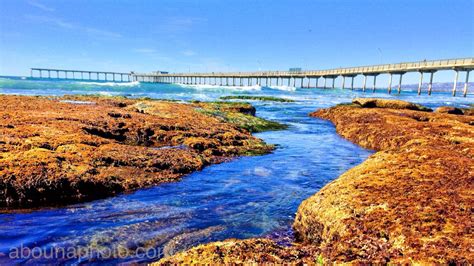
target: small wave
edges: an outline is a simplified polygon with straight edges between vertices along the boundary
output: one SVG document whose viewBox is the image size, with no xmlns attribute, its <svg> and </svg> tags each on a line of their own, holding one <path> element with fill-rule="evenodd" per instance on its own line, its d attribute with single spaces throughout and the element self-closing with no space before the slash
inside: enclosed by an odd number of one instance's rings
<svg viewBox="0 0 474 266">
<path fill-rule="evenodd" d="M 129 82 L 85 82 L 81 81 L 76 83 L 86 85 L 109 86 L 113 87 L 118 86 L 136 86 L 140 84 L 141 83 L 137 81 Z"/>
<path fill-rule="evenodd" d="M 197 85 L 179 84 L 175 84 L 177 85 L 186 88 L 190 88 L 200 90 L 218 89 L 229 90 L 245 90 L 243 91 L 250 90 L 248 91 L 257 90 L 261 90 L 262 88 L 263 87 L 258 85 L 248 86 L 230 86 L 210 85 Z"/>
<path fill-rule="evenodd" d="M 289 86 L 285 86 L 283 85 L 281 86 L 268 86 L 268 88 L 277 90 L 288 91 L 296 91 L 296 87 Z"/>
</svg>

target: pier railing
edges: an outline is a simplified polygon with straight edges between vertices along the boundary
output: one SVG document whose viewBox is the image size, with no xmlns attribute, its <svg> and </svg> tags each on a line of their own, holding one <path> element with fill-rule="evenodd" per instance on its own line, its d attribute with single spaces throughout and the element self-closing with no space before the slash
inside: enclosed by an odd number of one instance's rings
<svg viewBox="0 0 474 266">
<path fill-rule="evenodd" d="M 33 77 L 43 78 L 58 79 L 71 79 L 78 80 L 101 81 L 128 82 L 132 80 L 133 73 L 102 71 L 77 70 L 67 69 L 61 69 L 39 68 L 30 68 L 30 76 Z"/>
<path fill-rule="evenodd" d="M 200 73 L 170 73 L 166 72 L 138 73 L 131 72 L 127 73 L 103 71 L 70 70 L 62 69 L 31 68 L 31 76 L 38 72 L 40 78 L 57 78 L 89 80 L 120 81 L 134 81 L 160 83 L 178 83 L 194 85 L 200 84 L 226 86 L 241 86 L 264 85 L 269 86 L 276 85 L 299 86 L 303 88 L 317 87 L 328 88 L 327 80 L 331 82 L 330 88 L 335 88 L 335 78 L 342 77 L 341 88 L 346 88 L 346 78 L 351 78 L 350 88 L 354 90 L 354 77 L 360 75 L 364 76 L 362 91 L 366 90 L 368 77 L 373 78 L 372 91 L 375 91 L 377 76 L 383 74 L 389 74 L 388 93 L 391 93 L 393 75 L 398 75 L 399 79 L 397 90 L 400 94 L 403 75 L 408 72 L 418 72 L 420 76 L 418 87 L 418 95 L 422 92 L 424 74 L 430 75 L 427 93 L 431 95 L 434 72 L 445 70 L 451 70 L 455 72 L 452 96 L 456 95 L 459 72 L 466 71 L 463 93 L 465 97 L 468 92 L 469 73 L 474 67 L 474 58 L 464 58 L 410 62 L 339 68 L 323 70 L 291 71 L 266 71 L 244 72 L 222 72 Z M 319 78 L 324 79 L 324 86 L 319 85 Z M 315 80 L 314 85 L 311 80 Z"/>
<path fill-rule="evenodd" d="M 339 68 L 323 70 L 293 71 L 266 71 L 244 72 L 178 73 L 138 73 L 133 75 L 133 79 L 144 82 L 179 83 L 195 85 L 201 84 L 227 86 L 240 86 L 263 85 L 270 86 L 276 83 L 276 85 L 284 85 L 296 87 L 298 82 L 300 87 L 319 87 L 319 79 L 323 77 L 324 81 L 323 88 L 327 88 L 327 80 L 332 81 L 331 88 L 335 88 L 335 79 L 342 76 L 342 81 L 341 88 L 345 89 L 345 85 L 346 78 L 351 78 L 351 83 L 350 88 L 354 89 L 354 77 L 361 75 L 365 76 L 362 90 L 365 91 L 368 77 L 373 78 L 372 92 L 376 89 L 376 80 L 378 75 L 385 74 L 389 75 L 388 93 L 392 92 L 392 81 L 393 75 L 399 75 L 399 81 L 397 90 L 400 94 L 403 75 L 408 72 L 419 72 L 420 78 L 418 89 L 418 94 L 421 94 L 424 74 L 430 75 L 427 91 L 431 95 L 434 72 L 445 70 L 453 70 L 455 73 L 454 86 L 453 84 L 452 95 L 456 95 L 458 77 L 461 70 L 466 72 L 466 79 L 462 95 L 466 96 L 468 91 L 469 72 L 474 68 L 474 58 L 465 58 L 409 62 L 352 67 Z M 311 83 L 312 79 L 315 80 L 315 85 Z"/>
<path fill-rule="evenodd" d="M 287 77 L 320 77 L 337 75 L 336 76 L 351 74 L 376 74 L 400 72 L 412 72 L 446 70 L 458 68 L 466 68 L 470 69 L 474 68 L 474 58 L 462 58 L 458 59 L 435 60 L 414 62 L 408 62 L 392 64 L 386 64 L 365 66 L 355 67 L 339 68 L 324 70 L 313 70 L 296 72 L 290 71 L 266 71 L 244 72 L 216 72 L 204 73 L 200 72 L 180 73 L 156 74 L 136 74 L 139 75 L 147 75 L 168 77 L 175 76 L 195 76 L 218 77 L 278 77 L 284 76 Z"/>
</svg>

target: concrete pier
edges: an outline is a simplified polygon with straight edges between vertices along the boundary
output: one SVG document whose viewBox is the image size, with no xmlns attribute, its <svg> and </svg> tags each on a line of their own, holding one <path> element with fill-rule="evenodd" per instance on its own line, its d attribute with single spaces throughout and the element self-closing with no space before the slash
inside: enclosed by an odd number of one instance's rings
<svg viewBox="0 0 474 266">
<path fill-rule="evenodd" d="M 93 71 L 85 70 L 79 70 L 59 69 L 37 68 L 30 68 L 30 76 L 33 78 L 41 78 L 56 79 L 60 79 L 62 75 L 65 79 L 69 79 L 68 73 L 72 76 L 72 79 L 78 80 L 101 81 L 108 81 L 110 80 L 108 75 L 111 75 L 112 79 L 111 81 L 117 81 L 116 77 L 120 77 L 120 82 L 128 82 L 132 81 L 133 72 L 128 73 L 116 72 Z M 50 74 L 55 73 L 55 77 Z M 101 79 L 101 73 L 104 76 Z M 48 75 L 44 75 L 45 72 Z M 95 79 L 94 79 L 93 75 L 95 75 Z"/>
<path fill-rule="evenodd" d="M 437 71 L 446 70 L 464 71 L 467 73 L 474 68 L 474 58 L 462 58 L 460 59 L 453 59 L 426 61 L 379 65 L 311 71 L 270 71 L 248 72 L 239 72 L 225 73 L 221 72 L 203 73 L 176 73 L 158 74 L 154 73 L 146 74 L 132 74 L 132 80 L 145 80 L 149 83 L 149 79 L 143 78 L 148 76 L 171 77 L 203 77 L 203 82 L 199 84 L 208 84 L 217 85 L 217 79 L 225 79 L 226 81 L 221 80 L 220 85 L 225 86 L 230 86 L 229 78 L 235 79 L 239 79 L 240 86 L 243 86 L 245 78 L 247 80 L 246 85 L 251 87 L 254 78 L 257 85 L 262 85 L 262 78 L 269 80 L 265 85 L 272 84 L 272 78 L 276 79 L 276 85 L 279 86 L 283 85 L 292 86 L 311 87 L 311 78 L 316 79 L 315 87 L 319 87 L 319 78 L 324 78 L 324 82 L 323 89 L 328 87 L 327 80 L 332 78 L 332 84 L 331 88 L 335 88 L 335 78 L 342 77 L 342 88 L 346 88 L 345 79 L 351 77 L 351 89 L 354 88 L 353 82 L 355 77 L 359 75 L 363 75 L 363 84 L 362 91 L 366 91 L 368 76 L 373 77 L 373 82 L 372 91 L 375 92 L 376 87 L 377 75 L 390 74 L 390 80 L 388 88 L 388 93 L 392 92 L 392 83 L 393 75 L 399 75 L 399 80 L 397 88 L 397 92 L 401 94 L 403 74 L 410 72 L 416 72 L 420 73 L 420 80 L 418 88 L 418 92 L 421 96 L 422 88 L 422 82 L 424 73 L 430 73 L 430 82 L 428 86 L 428 95 L 430 95 L 432 90 L 433 74 Z M 467 82 L 463 91 L 463 95 L 467 95 L 469 91 Z M 453 84 L 453 96 L 457 95 Z M 236 84 L 233 79 L 232 85 Z M 308 80 L 305 86 L 305 80 Z"/>
<path fill-rule="evenodd" d="M 354 89 L 354 78 L 359 75 L 363 75 L 363 82 L 362 91 L 366 91 L 368 76 L 373 77 L 372 93 L 376 91 L 377 75 L 389 75 L 388 93 L 392 93 L 392 83 L 393 75 L 399 75 L 399 79 L 397 91 L 400 95 L 402 88 L 402 81 L 404 73 L 415 72 L 420 73 L 420 78 L 418 86 L 418 94 L 422 95 L 423 77 L 425 73 L 430 74 L 428 89 L 428 95 L 431 95 L 433 79 L 434 73 L 438 71 L 455 71 L 455 77 L 452 91 L 452 95 L 456 97 L 456 88 L 459 76 L 459 72 L 466 72 L 466 80 L 463 91 L 463 97 L 469 93 L 469 84 L 468 86 L 469 73 L 474 67 L 474 58 L 467 58 L 424 61 L 389 64 L 321 70 L 297 71 L 268 71 L 246 72 L 233 72 L 227 73 L 223 72 L 201 73 L 171 73 L 158 71 L 149 73 L 129 73 L 94 71 L 38 68 L 31 68 L 31 77 L 48 78 L 54 78 L 50 73 L 56 73 L 56 78 L 60 78 L 62 74 L 67 80 L 71 74 L 75 80 L 77 74 L 80 74 L 80 80 L 93 80 L 95 74 L 97 80 L 101 80 L 108 81 L 110 77 L 115 81 L 133 81 L 163 83 L 180 83 L 192 85 L 203 84 L 225 86 L 235 86 L 238 84 L 241 86 L 263 85 L 263 78 L 266 86 L 271 86 L 274 78 L 277 86 L 285 85 L 296 87 L 298 83 L 300 87 L 311 88 L 311 79 L 316 79 L 315 87 L 319 87 L 319 78 L 324 78 L 324 83 L 323 88 L 327 88 L 327 83 L 328 79 L 332 79 L 332 84 L 331 88 L 335 88 L 335 78 L 342 77 L 341 86 L 344 90 L 346 78 L 351 78 L 351 89 Z M 306 87 L 304 81 L 307 80 Z"/>
<path fill-rule="evenodd" d="M 466 97 L 468 89 L 469 77 L 469 75 L 470 71 L 466 71 L 466 75 L 464 87 L 463 94 L 464 97 Z"/>
<path fill-rule="evenodd" d="M 423 72 L 419 72 L 420 74 L 420 78 L 418 86 L 418 95 L 422 94 L 421 93 L 422 84 L 423 80 Z"/>
</svg>

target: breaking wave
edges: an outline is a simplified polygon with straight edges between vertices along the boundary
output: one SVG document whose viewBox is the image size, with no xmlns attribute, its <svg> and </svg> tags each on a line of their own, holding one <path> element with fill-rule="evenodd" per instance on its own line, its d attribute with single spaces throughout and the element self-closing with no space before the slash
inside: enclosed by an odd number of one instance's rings
<svg viewBox="0 0 474 266">
<path fill-rule="evenodd" d="M 262 86 L 257 85 L 249 86 L 230 86 L 210 85 L 197 85 L 179 84 L 175 84 L 184 88 L 189 88 L 199 90 L 232 90 L 251 91 L 257 91 L 262 89 Z"/>
<path fill-rule="evenodd" d="M 283 86 L 268 86 L 268 88 L 277 90 L 288 91 L 296 91 L 296 87 L 291 86 L 287 86 L 281 85 Z"/>
<path fill-rule="evenodd" d="M 140 82 L 136 81 L 130 82 L 87 82 L 81 81 L 76 83 L 84 85 L 107 86 L 112 87 L 120 86 L 124 86 L 129 87 L 136 86 L 140 85 Z"/>
</svg>

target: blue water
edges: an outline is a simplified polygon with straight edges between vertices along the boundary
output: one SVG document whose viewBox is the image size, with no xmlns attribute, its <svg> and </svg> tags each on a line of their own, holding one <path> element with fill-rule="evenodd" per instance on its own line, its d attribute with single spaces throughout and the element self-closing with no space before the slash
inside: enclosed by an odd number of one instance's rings
<svg viewBox="0 0 474 266">
<path fill-rule="evenodd" d="M 120 83 L 102 83 L 59 80 L 55 81 L 12 78 L 0 78 L 0 94 L 46 95 L 85 94 L 118 95 L 189 100 L 214 100 L 223 95 L 267 95 L 295 99 L 296 103 L 279 103 L 251 101 L 257 107 L 257 115 L 291 125 L 287 130 L 261 133 L 256 135 L 269 143 L 277 144 L 278 148 L 271 154 L 253 157 L 241 157 L 226 163 L 210 166 L 201 171 L 188 175 L 179 182 L 166 184 L 110 198 L 59 208 L 50 208 L 10 214 L 0 214 L 0 264 L 17 262 L 29 264 L 58 262 L 56 258 L 46 257 L 23 259 L 10 259 L 12 249 L 20 247 L 39 247 L 45 250 L 52 247 L 87 247 L 95 253 L 59 261 L 70 264 L 91 264 L 127 262 L 144 262 L 158 259 L 163 253 L 168 254 L 202 243 L 230 238 L 271 237 L 282 244 L 291 242 L 291 225 L 300 202 L 313 194 L 330 181 L 367 158 L 372 153 L 339 137 L 330 122 L 308 117 L 308 113 L 318 108 L 327 107 L 361 96 L 398 98 L 424 104 L 431 107 L 446 105 L 466 106 L 474 102 L 473 96 L 452 98 L 448 93 L 437 92 L 430 96 L 417 96 L 415 92 L 404 90 L 400 96 L 390 96 L 380 89 L 377 93 L 335 89 L 307 89 L 283 87 L 245 87 L 189 86 L 158 84 Z M 147 256 L 138 254 L 106 259 L 96 254 L 106 248 L 113 251 L 134 250 L 138 247 L 155 248 L 161 252 Z"/>
</svg>

